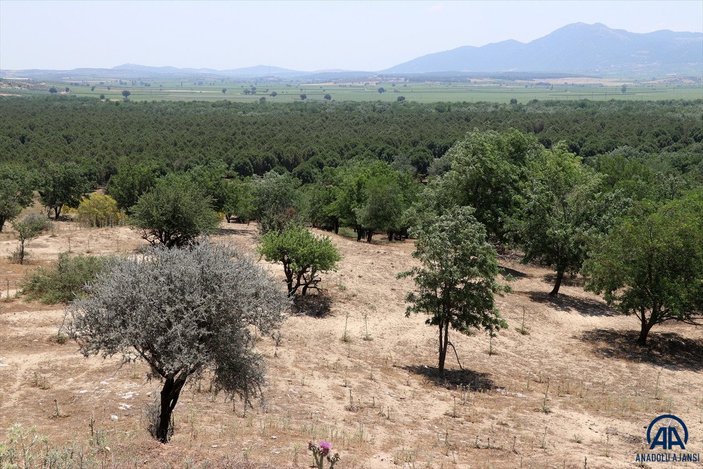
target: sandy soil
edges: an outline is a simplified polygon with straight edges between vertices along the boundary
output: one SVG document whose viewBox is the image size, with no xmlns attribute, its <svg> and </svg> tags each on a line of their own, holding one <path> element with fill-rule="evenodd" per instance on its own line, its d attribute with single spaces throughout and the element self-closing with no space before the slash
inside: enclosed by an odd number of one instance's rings
<svg viewBox="0 0 703 469">
<path fill-rule="evenodd" d="M 420 315 L 406 318 L 404 298 L 413 282 L 395 276 L 413 265 L 411 242 L 389 243 L 381 240 L 368 244 L 329 234 L 344 256 L 338 270 L 324 276 L 321 285 L 330 301 L 328 312 L 320 302 L 309 307 L 323 313 L 292 313 L 283 327 L 279 346 L 269 337 L 258 342 L 269 368 L 265 398 L 251 410 L 208 393 L 208 382 L 185 390 L 175 411 L 176 434 L 169 445 L 159 445 L 145 431 L 144 408 L 158 395 L 159 383 L 146 379 L 147 367 L 140 363 L 121 366 L 117 358 L 81 358 L 74 343 L 57 341 L 57 331 L 63 320 L 63 307 L 29 303 L 13 296 L 23 276 L 32 269 L 52 261 L 63 251 L 95 254 L 128 253 L 146 244 L 129 228 L 83 229 L 65 221 L 29 245 L 30 264 L 22 267 L 7 263 L 7 256 L 16 245 L 11 233 L 0 234 L 0 422 L 0 430 L 18 423 L 46 435 L 52 445 L 84 445 L 101 455 L 107 467 L 183 467 L 200 462 L 204 468 L 224 465 L 223 460 L 249 461 L 280 467 L 309 467 L 308 440 L 329 439 L 343 458 L 337 468 L 443 467 L 470 468 L 609 468 L 634 467 L 635 454 L 644 449 L 645 426 L 657 415 L 671 411 L 685 420 L 691 435 L 687 451 L 703 454 L 703 329 L 685 325 L 666 325 L 655 329 L 650 350 L 630 346 L 637 323 L 634 318 L 614 316 L 599 298 L 583 291 L 577 279 L 567 283 L 559 300 L 549 300 L 551 272 L 507 257 L 500 260 L 513 291 L 497 301 L 510 327 L 491 342 L 483 332 L 470 336 L 452 335 L 463 369 L 451 355 L 446 380 L 436 378 L 436 335 Z M 253 225 L 224 225 L 215 238 L 253 254 L 258 232 Z M 261 262 L 277 277 L 283 278 L 280 266 Z M 12 300 L 5 301 L 6 284 L 10 285 Z"/>
</svg>

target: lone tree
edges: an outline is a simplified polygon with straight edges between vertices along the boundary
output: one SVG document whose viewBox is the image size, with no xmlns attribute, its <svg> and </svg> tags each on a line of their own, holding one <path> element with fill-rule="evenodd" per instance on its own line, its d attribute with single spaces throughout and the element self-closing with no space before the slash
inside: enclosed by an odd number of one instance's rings
<svg viewBox="0 0 703 469">
<path fill-rule="evenodd" d="M 297 226 L 291 226 L 280 232 L 270 231 L 263 236 L 258 251 L 268 262 L 282 262 L 289 296 L 294 296 L 299 290 L 304 297 L 309 289 L 318 289 L 317 285 L 320 281 L 319 273 L 334 269 L 341 258 L 336 248 L 328 237 L 316 237 L 303 227 Z"/>
<path fill-rule="evenodd" d="M 13 259 L 17 261 L 19 264 L 23 264 L 26 255 L 25 246 L 30 240 L 35 238 L 48 229 L 50 225 L 49 221 L 41 215 L 37 214 L 30 214 L 21 219 L 14 222 L 13 225 L 18 234 L 18 239 L 20 243 L 18 248 L 13 255 Z"/>
<path fill-rule="evenodd" d="M 249 405 L 250 399 L 258 395 L 264 382 L 264 361 L 254 349 L 253 326 L 262 334 L 267 334 L 279 326 L 288 303 L 284 294 L 259 266 L 226 247 L 203 243 L 187 249 L 154 248 L 142 259 L 124 259 L 115 261 L 87 287 L 87 296 L 72 303 L 68 310 L 68 334 L 78 342 L 82 355 L 122 356 L 125 362 L 142 359 L 150 365 L 153 375 L 163 380 L 158 417 L 151 424 L 150 430 L 155 438 L 164 443 L 168 442 L 172 432 L 172 414 L 186 382 L 202 379 L 209 369 L 215 392 L 224 391 L 231 399 L 238 395 Z"/>
<path fill-rule="evenodd" d="M 598 294 L 604 294 L 605 300 L 623 315 L 634 315 L 640 320 L 640 332 L 637 343 L 646 346 L 648 335 L 653 326 L 669 321 L 696 323 L 696 318 L 703 318 L 703 192 L 699 191 L 655 209 L 650 203 L 645 203 L 637 209 L 632 217 L 625 220 L 612 231 L 596 248 L 583 268 L 587 278 L 586 288 Z"/>
<path fill-rule="evenodd" d="M 124 99 L 126 102 L 131 94 L 132 93 L 128 90 L 123 90 L 122 93 L 121 93 L 124 98 Z"/>
<path fill-rule="evenodd" d="M 423 313 L 431 315 L 425 323 L 438 328 L 439 340 L 438 352 L 439 356 L 438 367 L 439 374 L 443 376 L 447 349 L 449 345 L 449 327 L 466 334 L 473 328 L 482 328 L 493 334 L 499 329 L 507 327 L 494 304 L 494 295 L 504 292 L 507 288 L 497 283 L 498 267 L 494 248 L 486 240 L 486 232 L 484 226 L 476 220 L 471 207 L 453 207 L 441 216 L 425 223 L 417 231 L 416 251 L 412 255 L 421 261 L 422 266 L 400 274 L 400 277 L 412 276 L 419 290 L 408 294 L 407 301 L 413 304 L 407 308 L 406 317 L 413 313 Z"/>
<path fill-rule="evenodd" d="M 187 175 L 171 174 L 158 180 L 154 188 L 140 197 L 137 203 L 133 208 L 132 223 L 138 228 L 142 230 L 142 237 L 153 245 L 160 244 L 168 248 L 181 247 L 190 244 L 199 236 L 214 231 L 218 224 L 218 214 L 212 209 L 210 200 L 204 195 L 200 189 Z"/>
<path fill-rule="evenodd" d="M 21 167 L 6 165 L 0 166 L 0 232 L 2 232 L 3 226 L 6 221 L 10 221 L 20 214 L 21 210 L 32 203 L 34 182 L 32 174 Z"/>
</svg>

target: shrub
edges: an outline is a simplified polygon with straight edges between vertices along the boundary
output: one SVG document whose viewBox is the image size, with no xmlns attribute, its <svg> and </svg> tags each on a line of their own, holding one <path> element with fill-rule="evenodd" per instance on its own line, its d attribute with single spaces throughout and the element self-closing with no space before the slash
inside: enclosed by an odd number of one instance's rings
<svg viewBox="0 0 703 469">
<path fill-rule="evenodd" d="M 77 209 L 78 217 L 79 222 L 85 226 L 96 227 L 114 226 L 123 223 L 125 219 L 124 213 L 119 210 L 116 201 L 108 195 L 97 193 L 93 193 L 88 197 L 83 199 L 80 203 Z"/>
<path fill-rule="evenodd" d="M 301 286 L 301 294 L 305 295 L 310 288 L 316 289 L 320 280 L 318 273 L 334 269 L 337 263 L 341 258 L 336 248 L 328 237 L 316 237 L 303 227 L 296 226 L 287 228 L 281 232 L 271 231 L 263 236 L 258 251 L 266 260 L 283 264 L 289 296 L 295 295 Z"/>
<path fill-rule="evenodd" d="M 66 303 L 84 295 L 84 287 L 94 279 L 105 267 L 108 259 L 103 257 L 87 256 L 72 256 L 65 253 L 60 255 L 56 265 L 49 268 L 41 267 L 30 273 L 22 288 L 22 292 L 31 300 L 38 300 L 46 304 Z"/>
</svg>

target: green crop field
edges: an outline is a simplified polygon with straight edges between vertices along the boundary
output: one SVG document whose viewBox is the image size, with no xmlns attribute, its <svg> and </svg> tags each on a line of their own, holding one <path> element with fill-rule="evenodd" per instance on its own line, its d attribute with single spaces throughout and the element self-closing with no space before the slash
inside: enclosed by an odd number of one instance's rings
<svg viewBox="0 0 703 469">
<path fill-rule="evenodd" d="M 131 93 L 129 99 L 135 101 L 206 101 L 227 100 L 241 102 L 256 102 L 263 98 L 268 102 L 292 102 L 301 100 L 301 95 L 305 95 L 307 100 L 324 101 L 327 94 L 334 101 L 395 101 L 399 98 L 417 102 L 486 102 L 507 103 L 514 99 L 521 103 L 537 100 L 612 100 L 652 100 L 703 99 L 703 86 L 698 84 L 635 83 L 626 85 L 624 93 L 620 83 L 562 83 L 497 81 L 441 83 L 420 82 L 390 83 L 380 82 L 316 83 L 251 81 L 247 82 L 231 82 L 219 80 L 178 81 L 111 81 L 22 83 L 21 87 L 11 86 L 12 82 L 6 80 L 0 90 L 1 94 L 22 95 L 45 95 L 52 86 L 63 94 L 67 86 L 70 91 L 66 94 L 79 96 L 102 97 L 112 100 L 123 100 L 122 91 L 127 90 Z M 379 88 L 386 90 L 380 94 Z"/>
</svg>

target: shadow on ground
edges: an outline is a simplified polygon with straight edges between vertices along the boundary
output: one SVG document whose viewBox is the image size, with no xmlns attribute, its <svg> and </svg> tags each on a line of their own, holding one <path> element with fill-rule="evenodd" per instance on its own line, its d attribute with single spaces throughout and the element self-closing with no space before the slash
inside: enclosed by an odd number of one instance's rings
<svg viewBox="0 0 703 469">
<path fill-rule="evenodd" d="M 462 387 L 475 391 L 485 391 L 494 389 L 495 385 L 487 373 L 482 373 L 465 369 L 444 369 L 444 376 L 439 376 L 438 368 L 418 365 L 413 366 L 404 366 L 401 368 L 414 374 L 422 376 L 433 383 L 447 388 Z"/>
<path fill-rule="evenodd" d="M 616 358 L 647 363 L 672 369 L 699 371 L 703 370 L 703 340 L 686 338 L 674 332 L 659 333 L 651 332 L 646 347 L 635 344 L 640 332 L 634 330 L 626 331 L 610 329 L 594 329 L 583 333 L 579 339 L 594 345 L 594 353 L 607 358 Z"/>
<path fill-rule="evenodd" d="M 502 266 L 499 266 L 499 270 L 501 275 L 505 278 L 511 277 L 515 279 L 526 278 L 527 274 L 511 268 Z"/>
<path fill-rule="evenodd" d="M 576 311 L 582 314 L 590 316 L 614 316 L 614 311 L 605 304 L 599 301 L 583 298 L 579 298 L 561 293 L 556 296 L 551 296 L 545 292 L 532 292 L 528 294 L 530 300 L 540 303 L 548 304 L 558 310 L 565 311 Z"/>
<path fill-rule="evenodd" d="M 297 296 L 294 298 L 291 312 L 296 315 L 303 315 L 320 318 L 324 318 L 330 314 L 331 306 L 331 298 L 324 294 L 314 294 L 316 295 Z"/>
<path fill-rule="evenodd" d="M 216 236 L 248 236 L 252 237 L 257 235 L 258 233 L 257 231 L 245 229 L 237 228 L 235 224 L 228 224 L 226 228 L 217 228 L 212 234 Z M 245 225 L 239 225 L 242 226 L 247 226 Z"/>
<path fill-rule="evenodd" d="M 579 276 L 564 275 L 562 282 L 562 286 L 574 286 L 583 288 L 585 285 L 585 280 L 583 277 Z M 556 273 L 551 273 L 545 275 L 542 277 L 543 281 L 553 286 L 556 282 Z"/>
</svg>

